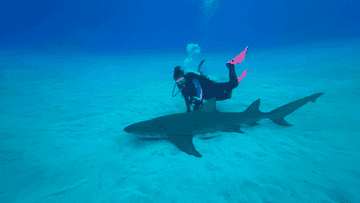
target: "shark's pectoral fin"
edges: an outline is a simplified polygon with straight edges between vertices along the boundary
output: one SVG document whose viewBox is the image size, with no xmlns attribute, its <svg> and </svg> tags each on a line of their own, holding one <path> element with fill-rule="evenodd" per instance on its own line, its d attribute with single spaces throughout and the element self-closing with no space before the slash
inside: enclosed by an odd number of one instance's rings
<svg viewBox="0 0 360 203">
<path fill-rule="evenodd" d="M 279 125 L 284 126 L 293 126 L 287 122 L 287 121 L 282 118 L 274 118 L 270 120 L 272 120 L 272 121 Z"/>
<path fill-rule="evenodd" d="M 260 125 L 259 123 L 255 122 L 251 123 L 248 123 L 249 126 L 253 126 Z"/>
<path fill-rule="evenodd" d="M 193 136 L 183 135 L 173 135 L 169 136 L 168 140 L 174 144 L 176 146 L 182 151 L 190 155 L 193 155 L 197 157 L 202 157 L 202 155 L 196 150 L 192 140 L 193 140 Z"/>
</svg>

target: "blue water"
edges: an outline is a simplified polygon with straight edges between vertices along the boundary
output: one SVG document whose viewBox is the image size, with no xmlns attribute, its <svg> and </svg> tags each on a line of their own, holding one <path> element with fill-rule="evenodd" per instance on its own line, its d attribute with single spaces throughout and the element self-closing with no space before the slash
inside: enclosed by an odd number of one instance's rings
<svg viewBox="0 0 360 203">
<path fill-rule="evenodd" d="M 359 137 L 360 101 L 360 44 L 359 3 L 355 1 L 254 1 L 188 0 L 163 2 L 122 0 L 97 2 L 79 1 L 24 2 L 10 1 L 0 6 L 1 27 L 0 44 L 0 202 L 294 202 L 353 203 L 360 202 L 360 142 Z M 262 120 L 260 126 L 242 126 L 243 134 L 218 132 L 208 136 L 220 135 L 206 141 L 194 136 L 194 146 L 204 157 L 189 156 L 165 140 L 149 142 L 137 140 L 133 135 L 123 132 L 124 127 L 136 122 L 174 113 L 183 113 L 187 110 L 181 96 L 171 97 L 173 85 L 173 68 L 178 65 L 193 69 L 204 59 L 203 71 L 221 81 L 228 81 L 227 62 L 244 50 L 249 45 L 245 61 L 235 66 L 238 76 L 247 68 L 247 75 L 233 92 L 232 99 L 216 103 L 219 111 L 242 112 L 254 101 L 261 97 L 260 111 L 267 112 L 289 102 L 320 92 L 326 93 L 315 102 L 307 104 L 285 118 L 293 127 L 279 126 L 269 120 Z M 188 52 L 186 48 L 192 43 L 197 44 L 200 52 Z"/>
</svg>

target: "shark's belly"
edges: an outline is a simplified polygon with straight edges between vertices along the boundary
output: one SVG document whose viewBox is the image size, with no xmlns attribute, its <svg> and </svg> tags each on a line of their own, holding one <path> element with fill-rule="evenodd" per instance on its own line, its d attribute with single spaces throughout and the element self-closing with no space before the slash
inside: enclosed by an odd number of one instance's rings
<svg viewBox="0 0 360 203">
<path fill-rule="evenodd" d="M 138 134 L 134 134 L 134 136 L 138 139 L 143 139 L 147 140 L 154 139 L 165 139 L 167 138 L 167 134 L 162 134 L 156 133 L 158 134 L 145 134 L 147 135 L 141 134 L 143 135 Z"/>
<path fill-rule="evenodd" d="M 201 127 L 195 128 L 193 131 L 193 135 L 200 134 L 204 134 L 217 132 L 222 130 L 222 128 L 215 124 L 213 125 L 205 125 Z"/>
<path fill-rule="evenodd" d="M 201 130 L 195 130 L 193 133 L 193 135 L 198 135 L 202 134 L 213 133 L 219 131 L 219 129 L 203 129 Z"/>
</svg>

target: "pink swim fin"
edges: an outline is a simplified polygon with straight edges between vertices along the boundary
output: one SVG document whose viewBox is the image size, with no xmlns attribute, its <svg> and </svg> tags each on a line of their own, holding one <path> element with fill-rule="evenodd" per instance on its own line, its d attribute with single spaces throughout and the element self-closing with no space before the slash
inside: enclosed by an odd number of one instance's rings
<svg viewBox="0 0 360 203">
<path fill-rule="evenodd" d="M 237 56 L 233 59 L 226 63 L 230 63 L 235 65 L 242 62 L 245 58 L 246 53 L 248 46 L 247 46 L 244 51 L 243 51 Z"/>
<path fill-rule="evenodd" d="M 244 70 L 241 76 L 237 78 L 238 80 L 238 82 L 242 82 L 240 81 L 245 77 L 247 73 L 247 70 L 248 69 Z"/>
</svg>

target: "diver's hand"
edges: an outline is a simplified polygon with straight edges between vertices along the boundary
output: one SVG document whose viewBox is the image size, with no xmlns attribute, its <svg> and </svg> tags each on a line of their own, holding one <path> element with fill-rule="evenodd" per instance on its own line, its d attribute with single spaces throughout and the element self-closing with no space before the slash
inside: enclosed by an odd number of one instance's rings
<svg viewBox="0 0 360 203">
<path fill-rule="evenodd" d="M 225 65 L 229 68 L 231 68 L 235 66 L 234 64 L 228 63 Z"/>
</svg>

